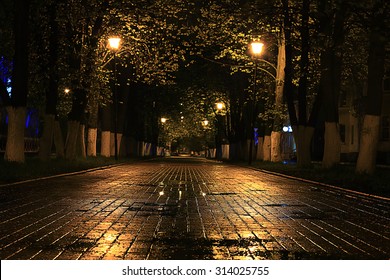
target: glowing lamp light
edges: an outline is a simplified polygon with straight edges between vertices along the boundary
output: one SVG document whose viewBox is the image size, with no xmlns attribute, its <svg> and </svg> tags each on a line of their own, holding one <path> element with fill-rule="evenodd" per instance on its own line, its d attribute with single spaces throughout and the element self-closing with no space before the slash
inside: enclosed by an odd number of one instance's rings
<svg viewBox="0 0 390 280">
<path fill-rule="evenodd" d="M 70 91 L 70 89 L 69 88 L 65 88 L 64 91 L 67 95 Z"/>
<path fill-rule="evenodd" d="M 113 50 L 118 50 L 120 45 L 121 39 L 122 38 L 116 37 L 112 37 L 108 39 L 109 45 L 109 47 Z"/>
<path fill-rule="evenodd" d="M 161 119 L 161 123 L 166 123 L 167 119 L 163 117 Z"/>
<path fill-rule="evenodd" d="M 222 102 L 221 104 L 220 102 L 216 104 L 216 106 L 218 110 L 222 110 L 224 106 Z"/>
<path fill-rule="evenodd" d="M 207 120 L 205 120 L 202 122 L 203 126 L 207 126 L 209 123 L 209 121 Z"/>
<path fill-rule="evenodd" d="M 253 54 L 256 55 L 261 54 L 264 44 L 260 42 L 252 42 L 251 45 L 251 49 Z"/>
</svg>

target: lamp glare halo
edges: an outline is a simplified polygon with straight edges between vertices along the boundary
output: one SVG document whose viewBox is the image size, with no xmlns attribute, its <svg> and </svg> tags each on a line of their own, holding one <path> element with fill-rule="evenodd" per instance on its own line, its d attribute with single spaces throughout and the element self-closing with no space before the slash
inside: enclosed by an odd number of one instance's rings
<svg viewBox="0 0 390 280">
<path fill-rule="evenodd" d="M 115 50 L 119 48 L 120 44 L 121 38 L 117 37 L 112 37 L 108 39 L 110 48 Z"/>
<path fill-rule="evenodd" d="M 262 51 L 262 47 L 263 49 L 264 44 L 260 42 L 253 42 L 251 43 L 252 51 L 255 54 L 260 54 Z"/>
</svg>

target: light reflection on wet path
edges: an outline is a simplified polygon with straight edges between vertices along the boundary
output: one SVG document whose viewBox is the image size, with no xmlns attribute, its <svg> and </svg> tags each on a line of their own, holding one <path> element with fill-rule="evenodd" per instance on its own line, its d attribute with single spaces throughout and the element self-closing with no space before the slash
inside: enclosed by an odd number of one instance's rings
<svg viewBox="0 0 390 280">
<path fill-rule="evenodd" d="M 165 161 L 159 160 L 129 164 L 82 174 L 38 181 L 12 186 L 0 186 L 0 259 L 390 259 L 389 200 L 361 195 L 346 191 L 304 183 L 245 168 L 197 159 L 185 158 L 174 158 Z"/>
</svg>

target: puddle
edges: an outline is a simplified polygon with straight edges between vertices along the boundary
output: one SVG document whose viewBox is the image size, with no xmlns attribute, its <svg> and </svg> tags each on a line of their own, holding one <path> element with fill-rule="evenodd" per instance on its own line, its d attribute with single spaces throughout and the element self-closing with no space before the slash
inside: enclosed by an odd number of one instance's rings
<svg viewBox="0 0 390 280">
<path fill-rule="evenodd" d="M 128 209 L 128 211 L 132 211 L 141 212 L 141 215 L 150 215 L 154 213 L 156 214 L 173 216 L 177 214 L 178 209 L 178 205 L 176 204 L 153 203 L 141 202 L 134 202 Z"/>
</svg>

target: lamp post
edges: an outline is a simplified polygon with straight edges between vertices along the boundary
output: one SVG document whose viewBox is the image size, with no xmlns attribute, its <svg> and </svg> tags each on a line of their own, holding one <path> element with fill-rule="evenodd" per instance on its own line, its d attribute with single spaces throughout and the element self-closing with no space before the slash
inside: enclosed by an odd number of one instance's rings
<svg viewBox="0 0 390 280">
<path fill-rule="evenodd" d="M 118 160 L 118 149 L 117 136 L 118 110 L 118 106 L 117 85 L 117 68 L 116 55 L 118 50 L 120 46 L 121 39 L 118 37 L 112 37 L 108 39 L 109 44 L 109 48 L 113 51 L 114 55 L 114 88 L 113 92 L 114 102 L 114 152 L 115 160 Z"/>
<path fill-rule="evenodd" d="M 202 122 L 203 129 L 204 135 L 204 141 L 205 145 L 204 146 L 205 158 L 207 158 L 207 133 L 206 131 L 208 127 L 209 123 L 210 122 L 206 119 L 203 121 Z"/>
<path fill-rule="evenodd" d="M 216 103 L 217 115 L 216 114 L 217 128 L 217 132 L 215 141 L 216 143 L 215 159 L 219 159 L 219 154 L 222 158 L 222 135 L 221 135 L 224 128 L 223 125 L 223 121 L 222 110 L 224 109 L 225 105 L 225 104 L 221 102 L 217 102 L 219 103 Z"/>
<path fill-rule="evenodd" d="M 250 122 L 250 142 L 248 160 L 248 165 L 252 165 L 253 149 L 254 131 L 254 127 L 256 116 L 255 107 L 256 109 L 256 102 L 257 70 L 257 65 L 256 56 L 261 54 L 264 44 L 260 42 L 252 42 L 251 45 L 251 52 L 254 57 L 254 65 L 253 80 L 254 78 L 253 92 L 250 99 L 251 99 L 251 103 Z"/>
<path fill-rule="evenodd" d="M 160 155 L 163 156 L 165 155 L 165 148 L 166 144 L 165 141 L 164 126 L 168 119 L 164 117 L 161 117 L 160 120 L 159 130 L 158 139 L 158 145 L 157 145 L 161 152 Z M 163 146 L 164 147 L 160 147 L 161 141 Z"/>
</svg>

